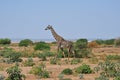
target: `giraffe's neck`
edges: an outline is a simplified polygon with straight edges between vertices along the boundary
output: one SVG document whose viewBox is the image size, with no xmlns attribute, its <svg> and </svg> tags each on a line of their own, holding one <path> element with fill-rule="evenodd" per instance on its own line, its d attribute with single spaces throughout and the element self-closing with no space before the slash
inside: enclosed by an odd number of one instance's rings
<svg viewBox="0 0 120 80">
<path fill-rule="evenodd" d="M 63 39 L 60 35 L 57 34 L 53 28 L 51 30 L 53 36 L 57 42 L 58 42 Z"/>
</svg>

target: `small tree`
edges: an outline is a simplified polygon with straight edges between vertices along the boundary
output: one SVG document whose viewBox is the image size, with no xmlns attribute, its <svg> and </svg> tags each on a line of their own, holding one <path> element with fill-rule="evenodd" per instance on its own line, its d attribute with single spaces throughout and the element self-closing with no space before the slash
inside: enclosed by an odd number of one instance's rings
<svg viewBox="0 0 120 80">
<path fill-rule="evenodd" d="M 0 39 L 0 44 L 5 44 L 3 45 L 7 44 L 10 44 L 11 42 L 11 40 L 7 38 L 3 39 Z"/>
<path fill-rule="evenodd" d="M 75 43 L 75 54 L 76 52 L 75 57 L 81 58 L 79 57 L 90 57 L 90 53 L 92 53 L 92 50 L 87 47 L 88 45 L 88 40 L 86 39 L 78 39 Z"/>
<path fill-rule="evenodd" d="M 85 48 L 87 48 L 88 40 L 86 39 L 78 39 L 75 43 L 76 48 L 80 49 Z"/>
<path fill-rule="evenodd" d="M 33 42 L 29 39 L 23 39 L 25 40 L 21 40 L 19 44 L 19 46 L 25 46 L 26 47 L 33 44 Z"/>
</svg>

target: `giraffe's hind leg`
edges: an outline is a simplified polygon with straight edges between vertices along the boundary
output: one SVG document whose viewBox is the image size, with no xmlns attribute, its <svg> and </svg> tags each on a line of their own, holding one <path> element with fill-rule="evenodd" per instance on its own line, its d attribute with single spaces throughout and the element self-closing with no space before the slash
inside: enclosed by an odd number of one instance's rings
<svg viewBox="0 0 120 80">
<path fill-rule="evenodd" d="M 63 48 L 61 47 L 60 49 L 62 50 L 62 54 L 65 59 L 65 54 Z"/>
</svg>

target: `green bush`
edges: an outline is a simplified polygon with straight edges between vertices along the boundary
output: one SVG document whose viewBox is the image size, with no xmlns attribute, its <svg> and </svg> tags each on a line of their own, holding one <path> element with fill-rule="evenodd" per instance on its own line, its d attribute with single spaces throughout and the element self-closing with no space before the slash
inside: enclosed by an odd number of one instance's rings
<svg viewBox="0 0 120 80">
<path fill-rule="evenodd" d="M 91 57 L 92 53 L 92 50 L 88 48 L 83 48 L 85 49 L 77 50 L 76 51 L 75 57 L 78 58 L 87 58 Z"/>
<path fill-rule="evenodd" d="M 7 44 L 10 44 L 11 42 L 11 40 L 7 38 L 3 39 L 0 39 L 0 44 L 5 44 L 3 45 Z"/>
<path fill-rule="evenodd" d="M 79 49 L 87 48 L 88 42 L 88 40 L 86 39 L 78 39 L 75 43 L 75 47 Z"/>
<path fill-rule="evenodd" d="M 79 58 L 74 58 L 76 59 L 72 59 L 71 62 L 70 60 L 71 64 L 77 64 L 82 62 L 83 61 Z"/>
<path fill-rule="evenodd" d="M 92 71 L 89 65 L 83 64 L 82 65 L 82 66 L 77 67 L 75 70 L 75 72 L 79 73 L 88 74 L 92 73 Z"/>
<path fill-rule="evenodd" d="M 0 51 L 0 56 L 7 57 L 9 55 L 6 55 L 13 51 L 11 48 L 4 47 L 4 49 Z"/>
<path fill-rule="evenodd" d="M 118 40 L 117 38 L 114 42 L 114 44 L 116 47 L 120 47 L 120 37 Z"/>
<path fill-rule="evenodd" d="M 38 57 L 43 59 L 42 60 L 42 61 L 46 61 L 48 56 L 49 57 L 56 55 L 55 54 L 51 52 L 47 52 L 45 51 L 43 52 L 38 54 Z"/>
<path fill-rule="evenodd" d="M 56 55 L 52 52 L 45 52 L 47 51 L 40 53 L 39 52 L 38 56 L 40 59 L 44 54 L 46 57 L 50 57 Z"/>
<path fill-rule="evenodd" d="M 42 61 L 46 61 L 48 59 L 45 57 L 48 57 L 44 54 L 41 53 L 37 55 L 39 56 L 37 57 L 42 58 Z"/>
<path fill-rule="evenodd" d="M 19 43 L 19 46 L 25 46 L 26 47 L 33 44 L 33 42 L 29 39 L 23 39 L 25 40 L 21 40 Z"/>
<path fill-rule="evenodd" d="M 88 40 L 86 39 L 78 39 L 75 43 L 75 57 L 77 58 L 90 57 L 90 55 L 92 52 L 91 48 L 88 48 Z"/>
<path fill-rule="evenodd" d="M 21 74 L 21 69 L 16 65 L 14 66 L 13 66 L 7 69 L 6 71 L 8 75 L 8 78 L 5 80 L 24 80 L 25 79 L 25 75 Z"/>
<path fill-rule="evenodd" d="M 45 64 L 41 63 L 43 64 L 41 64 L 37 66 L 33 66 L 30 72 L 35 75 L 39 76 L 41 78 L 49 78 L 50 77 L 49 73 L 45 68 Z"/>
<path fill-rule="evenodd" d="M 50 50 L 50 46 L 46 43 L 44 42 L 40 42 L 35 44 L 37 45 L 33 48 L 36 50 Z"/>
<path fill-rule="evenodd" d="M 36 64 L 34 63 L 32 58 L 27 58 L 29 59 L 24 62 L 24 66 L 32 66 Z"/>
<path fill-rule="evenodd" d="M 62 73 L 62 74 L 69 75 L 73 74 L 73 71 L 71 69 L 67 68 L 63 70 Z"/>
<path fill-rule="evenodd" d="M 12 55 L 11 53 L 9 57 L 12 62 L 21 62 L 23 60 L 19 57 L 21 57 L 21 53 L 17 52 L 13 52 Z"/>
<path fill-rule="evenodd" d="M 50 64 L 60 64 L 60 59 L 58 58 L 51 58 L 50 60 Z"/>
<path fill-rule="evenodd" d="M 2 51 L 1 51 L 0 55 L 5 58 L 7 58 L 7 62 L 9 63 L 14 62 L 21 62 L 23 60 L 19 57 L 21 57 L 21 53 L 13 51 L 11 50 L 13 49 L 7 48 L 6 48 Z"/>
</svg>

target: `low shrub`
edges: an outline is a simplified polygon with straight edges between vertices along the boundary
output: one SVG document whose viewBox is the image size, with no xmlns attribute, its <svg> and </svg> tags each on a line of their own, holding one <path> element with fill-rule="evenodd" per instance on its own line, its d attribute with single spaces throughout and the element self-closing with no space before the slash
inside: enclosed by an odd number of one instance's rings
<svg viewBox="0 0 120 80">
<path fill-rule="evenodd" d="M 9 57 L 12 62 L 21 62 L 23 60 L 19 57 L 21 57 L 21 53 L 17 52 L 13 52 L 12 55 L 11 53 Z"/>
<path fill-rule="evenodd" d="M 37 57 L 42 58 L 42 61 L 46 61 L 47 59 L 45 54 L 41 53 L 37 55 L 39 56 Z"/>
<path fill-rule="evenodd" d="M 50 64 L 60 64 L 60 61 L 59 63 L 60 59 L 58 58 L 51 58 L 50 60 Z"/>
<path fill-rule="evenodd" d="M 47 51 L 40 53 L 38 55 L 39 59 L 40 58 L 44 55 L 47 57 L 51 57 L 56 55 L 52 52 L 45 52 Z"/>
<path fill-rule="evenodd" d="M 71 64 L 77 64 L 82 62 L 82 60 L 78 58 L 73 59 L 71 60 Z"/>
<path fill-rule="evenodd" d="M 107 60 L 104 62 L 100 62 L 97 67 L 99 67 L 100 75 L 101 76 L 97 78 L 105 77 L 106 78 L 111 78 L 109 77 L 114 78 L 118 78 L 120 75 L 120 63 L 118 62 L 112 62 L 111 60 Z M 100 79 L 95 79 L 98 80 Z"/>
<path fill-rule="evenodd" d="M 94 64 L 98 63 L 98 59 L 95 57 L 93 57 L 89 59 L 89 62 L 93 64 Z"/>
<path fill-rule="evenodd" d="M 106 58 L 108 60 L 120 60 L 120 55 L 107 55 Z"/>
<path fill-rule="evenodd" d="M 83 48 L 85 49 L 77 50 L 76 49 L 75 57 L 78 58 L 87 58 L 91 57 L 92 54 L 92 50 L 88 48 Z"/>
<path fill-rule="evenodd" d="M 40 42 L 35 44 L 37 45 L 34 47 L 34 50 L 50 50 L 50 48 L 49 44 L 48 44 L 44 42 Z"/>
<path fill-rule="evenodd" d="M 71 69 L 67 68 L 63 70 L 62 73 L 62 74 L 69 75 L 73 74 L 73 71 Z"/>
<path fill-rule="evenodd" d="M 40 58 L 42 58 L 42 61 L 46 61 L 48 56 L 49 57 L 56 55 L 52 52 L 48 52 L 44 51 L 44 52 L 38 54 L 37 56 Z"/>
<path fill-rule="evenodd" d="M 8 75 L 8 78 L 5 80 L 25 80 L 25 75 L 23 74 L 21 74 L 21 69 L 16 65 L 14 66 L 13 66 L 7 69 L 6 71 Z"/>
<path fill-rule="evenodd" d="M 26 47 L 33 44 L 33 42 L 29 39 L 23 39 L 25 40 L 21 40 L 19 44 L 19 46 L 25 46 Z"/>
<path fill-rule="evenodd" d="M 33 66 L 30 72 L 31 73 L 40 77 L 41 78 L 49 78 L 50 77 L 49 73 L 45 68 L 45 64 L 41 63 L 43 64 L 41 64 L 37 66 Z"/>
<path fill-rule="evenodd" d="M 103 75 L 99 75 L 101 76 L 95 78 L 95 80 L 109 80 L 109 78 Z"/>
<path fill-rule="evenodd" d="M 29 59 L 24 62 L 24 66 L 32 66 L 36 64 L 34 63 L 32 58 L 27 58 Z"/>
<path fill-rule="evenodd" d="M 75 71 L 75 72 L 84 74 L 88 74 L 92 73 L 92 71 L 89 65 L 83 64 L 82 65 L 76 68 Z"/>
<path fill-rule="evenodd" d="M 7 62 L 9 63 L 14 62 L 21 62 L 23 60 L 19 57 L 21 57 L 21 53 L 13 51 L 13 50 L 9 48 L 5 48 L 3 51 L 2 50 L 0 54 L 3 58 L 7 58 Z"/>
<path fill-rule="evenodd" d="M 65 75 L 60 73 L 58 76 L 59 80 L 63 80 L 64 76 Z"/>
</svg>

